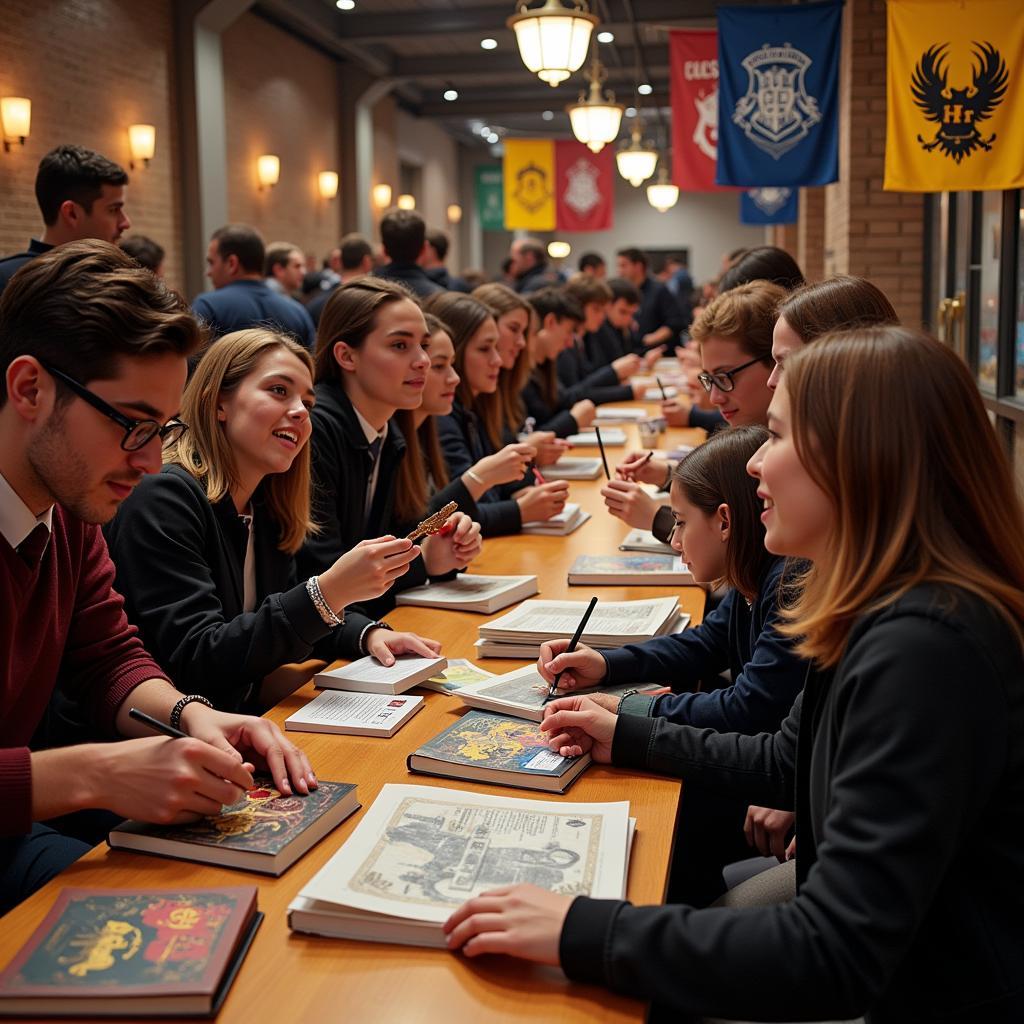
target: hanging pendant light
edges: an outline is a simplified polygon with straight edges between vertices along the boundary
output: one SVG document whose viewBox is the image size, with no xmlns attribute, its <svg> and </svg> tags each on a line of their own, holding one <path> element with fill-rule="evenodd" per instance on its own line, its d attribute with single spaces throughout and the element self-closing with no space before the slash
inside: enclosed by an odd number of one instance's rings
<svg viewBox="0 0 1024 1024">
<path fill-rule="evenodd" d="M 606 76 L 603 68 L 595 53 L 588 76 L 590 81 L 589 95 L 580 94 L 579 101 L 566 107 L 573 133 L 577 139 L 595 153 L 599 152 L 605 145 L 614 141 L 618 133 L 625 105 L 615 103 L 613 93 L 603 95 L 602 82 Z"/>
<path fill-rule="evenodd" d="M 569 0 L 569 6 L 564 6 L 561 0 L 545 0 L 543 7 L 528 9 L 528 0 L 523 0 L 518 6 L 518 13 L 509 18 L 505 24 L 515 32 L 521 58 L 528 69 L 554 88 L 582 66 L 587 54 L 592 30 L 600 20 L 589 12 L 586 0 Z"/>
<path fill-rule="evenodd" d="M 638 187 L 653 175 L 656 168 L 658 156 L 653 147 L 645 146 L 642 142 L 643 123 L 638 116 L 634 121 L 630 143 L 619 150 L 616 155 L 617 168 L 621 176 L 630 182 L 634 187 Z"/>
<path fill-rule="evenodd" d="M 663 160 L 660 168 L 657 182 L 648 185 L 646 190 L 648 202 L 659 212 L 663 213 L 674 207 L 678 200 L 680 187 L 670 182 L 666 165 Z"/>
</svg>

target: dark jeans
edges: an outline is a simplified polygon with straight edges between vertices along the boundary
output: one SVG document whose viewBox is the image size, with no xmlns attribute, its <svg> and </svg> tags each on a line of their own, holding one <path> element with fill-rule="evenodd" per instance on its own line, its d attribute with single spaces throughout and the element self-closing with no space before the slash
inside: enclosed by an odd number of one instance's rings
<svg viewBox="0 0 1024 1024">
<path fill-rule="evenodd" d="M 91 849 L 87 843 L 64 835 L 49 826 L 36 823 L 28 835 L 0 839 L 0 915 L 5 914 Z"/>
</svg>

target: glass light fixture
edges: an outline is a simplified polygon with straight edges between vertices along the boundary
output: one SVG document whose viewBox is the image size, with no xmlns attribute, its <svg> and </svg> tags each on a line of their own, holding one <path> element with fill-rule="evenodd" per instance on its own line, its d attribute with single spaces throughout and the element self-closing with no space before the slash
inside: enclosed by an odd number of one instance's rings
<svg viewBox="0 0 1024 1024">
<path fill-rule="evenodd" d="M 597 38 L 600 43 L 608 44 L 614 42 L 614 34 L 610 31 L 605 30 L 598 33 Z"/>
<path fill-rule="evenodd" d="M 497 48 L 498 42 L 493 38 L 487 37 L 482 39 L 480 44 L 482 49 L 489 50 L 493 50 Z"/>
<path fill-rule="evenodd" d="M 320 196 L 326 200 L 330 200 L 336 197 L 339 185 L 339 176 L 337 172 L 328 170 L 329 171 L 322 171 L 318 173 L 318 189 Z"/>
<path fill-rule="evenodd" d="M 155 152 L 155 126 L 147 124 L 133 124 L 128 126 L 129 142 L 129 148 L 131 156 L 130 168 L 134 169 L 137 161 L 141 161 L 147 167 Z"/>
<path fill-rule="evenodd" d="M 552 86 L 556 86 L 581 67 L 588 51 L 591 33 L 600 20 L 589 12 L 586 0 L 569 0 L 571 6 L 564 6 L 561 0 L 545 0 L 543 7 L 528 9 L 528 0 L 522 0 L 516 13 L 506 23 L 515 33 L 520 55 L 526 67 Z"/>
<path fill-rule="evenodd" d="M 653 88 L 651 84 L 647 83 L 642 83 L 637 86 L 637 92 L 641 95 L 649 95 L 653 92 Z"/>
<path fill-rule="evenodd" d="M 449 102 L 453 102 L 457 100 L 459 96 L 458 91 L 452 87 L 448 87 L 443 94 L 443 99 Z"/>
<path fill-rule="evenodd" d="M 392 196 L 392 189 L 390 185 L 385 183 L 380 183 L 373 186 L 372 193 L 373 202 L 377 207 L 382 209 L 390 205 Z"/>
<path fill-rule="evenodd" d="M 631 142 L 616 153 L 616 161 L 619 174 L 636 188 L 653 175 L 656 168 L 658 156 L 653 147 L 644 145 L 642 141 L 643 123 L 637 118 L 633 125 Z"/>
<path fill-rule="evenodd" d="M 336 7 L 341 10 L 348 11 L 355 9 L 355 0 L 336 0 Z"/>
<path fill-rule="evenodd" d="M 447 218 L 450 224 L 458 224 L 462 218 L 462 209 L 460 204 L 448 204 L 447 211 Z"/>
<path fill-rule="evenodd" d="M 280 159 L 277 155 L 267 154 L 257 157 L 257 177 L 260 189 L 271 188 L 278 183 L 280 172 Z"/>
<path fill-rule="evenodd" d="M 548 255 L 553 259 L 563 259 L 569 256 L 571 252 L 571 246 L 568 242 L 556 240 L 548 243 L 547 248 Z"/>
<path fill-rule="evenodd" d="M 415 197 L 411 194 L 400 194 L 397 199 L 397 208 L 404 210 L 415 210 Z"/>
<path fill-rule="evenodd" d="M 674 207 L 678 200 L 679 192 L 679 187 L 669 181 L 667 166 L 662 162 L 659 172 L 658 181 L 647 186 L 646 192 L 648 201 L 653 208 L 663 213 Z"/>
<path fill-rule="evenodd" d="M 594 153 L 600 152 L 604 145 L 613 141 L 618 133 L 624 109 L 623 105 L 615 103 L 613 94 L 603 95 L 602 82 L 605 76 L 604 70 L 595 53 L 589 74 L 590 83 L 589 95 L 580 94 L 579 101 L 567 107 L 573 134 Z"/>
<path fill-rule="evenodd" d="M 0 101 L 0 125 L 2 129 L 4 151 L 9 153 L 13 140 L 23 145 L 30 133 L 31 119 L 31 100 L 24 97 L 2 97 Z"/>
</svg>

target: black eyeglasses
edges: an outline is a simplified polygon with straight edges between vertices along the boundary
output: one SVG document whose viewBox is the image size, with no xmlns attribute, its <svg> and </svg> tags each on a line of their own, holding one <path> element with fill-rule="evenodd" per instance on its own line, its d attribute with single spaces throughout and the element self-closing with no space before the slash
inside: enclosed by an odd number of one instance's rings
<svg viewBox="0 0 1024 1024">
<path fill-rule="evenodd" d="M 186 424 L 176 419 L 162 425 L 151 419 L 134 420 L 126 416 L 74 379 L 47 363 L 40 360 L 41 365 L 54 377 L 60 381 L 91 406 L 123 428 L 126 432 L 120 443 L 122 450 L 133 451 L 141 449 L 155 437 L 159 436 L 163 445 L 179 439 L 188 428 Z"/>
<path fill-rule="evenodd" d="M 757 363 L 762 362 L 761 358 L 755 358 L 728 371 L 721 371 L 714 373 L 702 372 L 696 377 L 706 392 L 710 393 L 713 386 L 717 386 L 721 392 L 731 392 L 735 386 L 734 377 L 743 370 Z"/>
</svg>

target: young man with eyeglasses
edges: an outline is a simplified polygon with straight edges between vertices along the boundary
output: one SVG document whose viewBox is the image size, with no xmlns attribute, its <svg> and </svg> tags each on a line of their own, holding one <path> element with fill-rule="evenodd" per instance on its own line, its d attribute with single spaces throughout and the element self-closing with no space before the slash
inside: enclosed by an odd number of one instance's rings
<svg viewBox="0 0 1024 1024">
<path fill-rule="evenodd" d="M 175 418 L 185 381 L 187 357 L 201 346 L 202 332 L 184 304 L 157 279 L 108 242 L 80 240 L 41 255 L 14 276 L 0 300 L 0 598 L 0 793 L 6 811 L 0 823 L 0 913 L 5 912 L 86 851 L 88 846 L 42 823 L 81 810 L 103 808 L 122 816 L 162 823 L 179 822 L 235 801 L 252 781 L 250 760 L 257 756 L 268 764 L 279 789 L 306 792 L 316 784 L 307 759 L 269 721 L 221 713 L 177 691 L 144 650 L 112 585 L 114 571 L 100 529 L 143 476 L 160 468 L 160 443 L 186 429 Z M 59 677 L 90 711 L 97 740 L 140 737 L 46 750 L 29 750 Z M 128 716 L 133 706 L 186 732 L 187 739 L 157 737 Z"/>
</svg>

